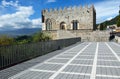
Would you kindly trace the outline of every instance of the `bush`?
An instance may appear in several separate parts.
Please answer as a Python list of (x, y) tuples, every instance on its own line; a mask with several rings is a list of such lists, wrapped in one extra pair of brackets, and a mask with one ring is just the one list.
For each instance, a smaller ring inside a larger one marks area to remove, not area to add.
[(5, 35), (2, 35), (0, 38), (0, 46), (10, 45), (15, 44), (23, 44), (35, 42), (46, 41), (51, 40), (51, 38), (49, 34), (41, 32), (39, 32), (37, 33), (32, 36), (22, 35), (24, 36), (19, 36), (15, 38), (10, 37)]
[(103, 24), (100, 24), (100, 30), (104, 30), (104, 28)]
[(9, 45), (14, 44), (14, 39), (6, 35), (2, 35), (1, 37), (0, 35), (0, 46)]
[(23, 44), (30, 43), (30, 41), (25, 39), (24, 40), (18, 41), (17, 40), (17, 44)]
[(51, 36), (50, 38), (49, 34), (41, 32), (39, 32), (33, 35), (33, 42), (34, 42), (47, 41), (51, 39)]
[(23, 44), (30, 43), (32, 41), (32, 37), (31, 36), (23, 35), (24, 36), (19, 36), (16, 38), (15, 39), (17, 44)]

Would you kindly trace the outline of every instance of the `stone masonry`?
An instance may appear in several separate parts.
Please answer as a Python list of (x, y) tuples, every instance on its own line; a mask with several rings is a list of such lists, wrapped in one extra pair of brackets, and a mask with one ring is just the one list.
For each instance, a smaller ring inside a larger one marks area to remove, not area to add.
[(69, 8), (64, 7), (64, 9), (58, 8), (60, 9), (48, 9), (50, 10), (46, 9), (42, 10), (42, 28), (43, 32), (46, 32), (50, 34), (53, 39), (53, 40), (58, 39), (63, 39), (70, 38), (81, 37), (81, 41), (109, 41), (109, 36), (110, 36), (108, 31), (100, 31), (96, 30), (96, 11), (93, 5), (89, 7), (88, 6), (82, 7), (83, 6), (77, 7), (67, 7)]
[(94, 7), (93, 5), (89, 7), (88, 6), (82, 7), (83, 6), (78, 7), (74, 6), (75, 7), (70, 7), (66, 8), (66, 7), (63, 9), (59, 8), (58, 10), (56, 9), (48, 9), (50, 10), (46, 9), (42, 10), (42, 29), (45, 30), (64, 30), (62, 29), (69, 30), (75, 30), (84, 29), (88, 29), (95, 30), (96, 28), (96, 12)]

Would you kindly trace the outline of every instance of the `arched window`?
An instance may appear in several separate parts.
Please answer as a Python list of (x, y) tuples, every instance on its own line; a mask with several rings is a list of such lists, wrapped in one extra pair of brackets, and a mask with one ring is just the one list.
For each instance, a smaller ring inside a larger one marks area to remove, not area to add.
[(78, 28), (78, 21), (77, 20), (73, 20), (72, 22), (73, 28), (73, 30), (77, 30)]
[(52, 30), (52, 23), (50, 19), (47, 19), (46, 22), (46, 30)]

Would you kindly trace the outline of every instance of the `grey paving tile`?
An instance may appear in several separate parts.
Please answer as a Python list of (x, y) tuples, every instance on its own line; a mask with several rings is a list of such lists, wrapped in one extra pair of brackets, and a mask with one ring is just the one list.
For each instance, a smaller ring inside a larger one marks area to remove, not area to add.
[(52, 75), (54, 74), (52, 73), (48, 72), (50, 73), (46, 72), (38, 72), (30, 71), (26, 73), (15, 78), (13, 79), (47, 79)]
[(96, 79), (120, 79), (120, 78), (112, 77), (96, 77)]
[(72, 58), (74, 56), (70, 56), (64, 55), (66, 56), (63, 55), (61, 56), (57, 56), (57, 58)]
[(78, 53), (74, 52), (65, 52), (64, 55), (76, 55)]
[(97, 72), (95, 73), (102, 75), (107, 75), (120, 76), (120, 68), (114, 68), (106, 67), (108, 68), (104, 67), (97, 67)]
[(77, 58), (86, 59), (94, 59), (94, 56), (79, 56), (81, 55), (77, 56)]
[(93, 64), (93, 60), (74, 60), (70, 63), (73, 64), (79, 64), (92, 65)]
[(60, 74), (54, 79), (90, 79), (90, 76), (81, 75), (77, 75), (65, 74)]
[(114, 55), (112, 54), (103, 55), (105, 54), (101, 55), (98, 55), (98, 57), (114, 57)]
[(37, 67), (35, 67), (35, 69), (42, 70), (51, 70), (56, 71), (62, 67), (62, 65), (54, 64), (43, 64)]
[(70, 60), (68, 59), (52, 59), (47, 62), (58, 63), (66, 63)]
[(67, 72), (71, 72), (84, 73), (91, 73), (91, 71), (92, 67), (88, 66), (77, 66), (69, 65), (62, 71)]
[(113, 56), (113, 54), (111, 53), (104, 53), (106, 52), (102, 53), (100, 52), (99, 51), (98, 56)]
[(120, 66), (120, 62), (118, 61), (98, 61), (97, 64), (98, 65), (111, 66)]
[(110, 60), (118, 60), (114, 57), (98, 57), (98, 59)]

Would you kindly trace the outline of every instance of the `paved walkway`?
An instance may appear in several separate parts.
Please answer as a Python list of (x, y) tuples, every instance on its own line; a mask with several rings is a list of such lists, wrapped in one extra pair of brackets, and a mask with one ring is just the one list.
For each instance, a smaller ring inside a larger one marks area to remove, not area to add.
[(115, 43), (109, 42), (106, 43), (102, 42), (97, 43), (95, 42), (86, 42), (75, 46), (74, 47), (59, 54), (45, 61), (44, 62), (34, 66), (16, 75), (9, 78), (10, 79), (120, 79), (120, 45)]

